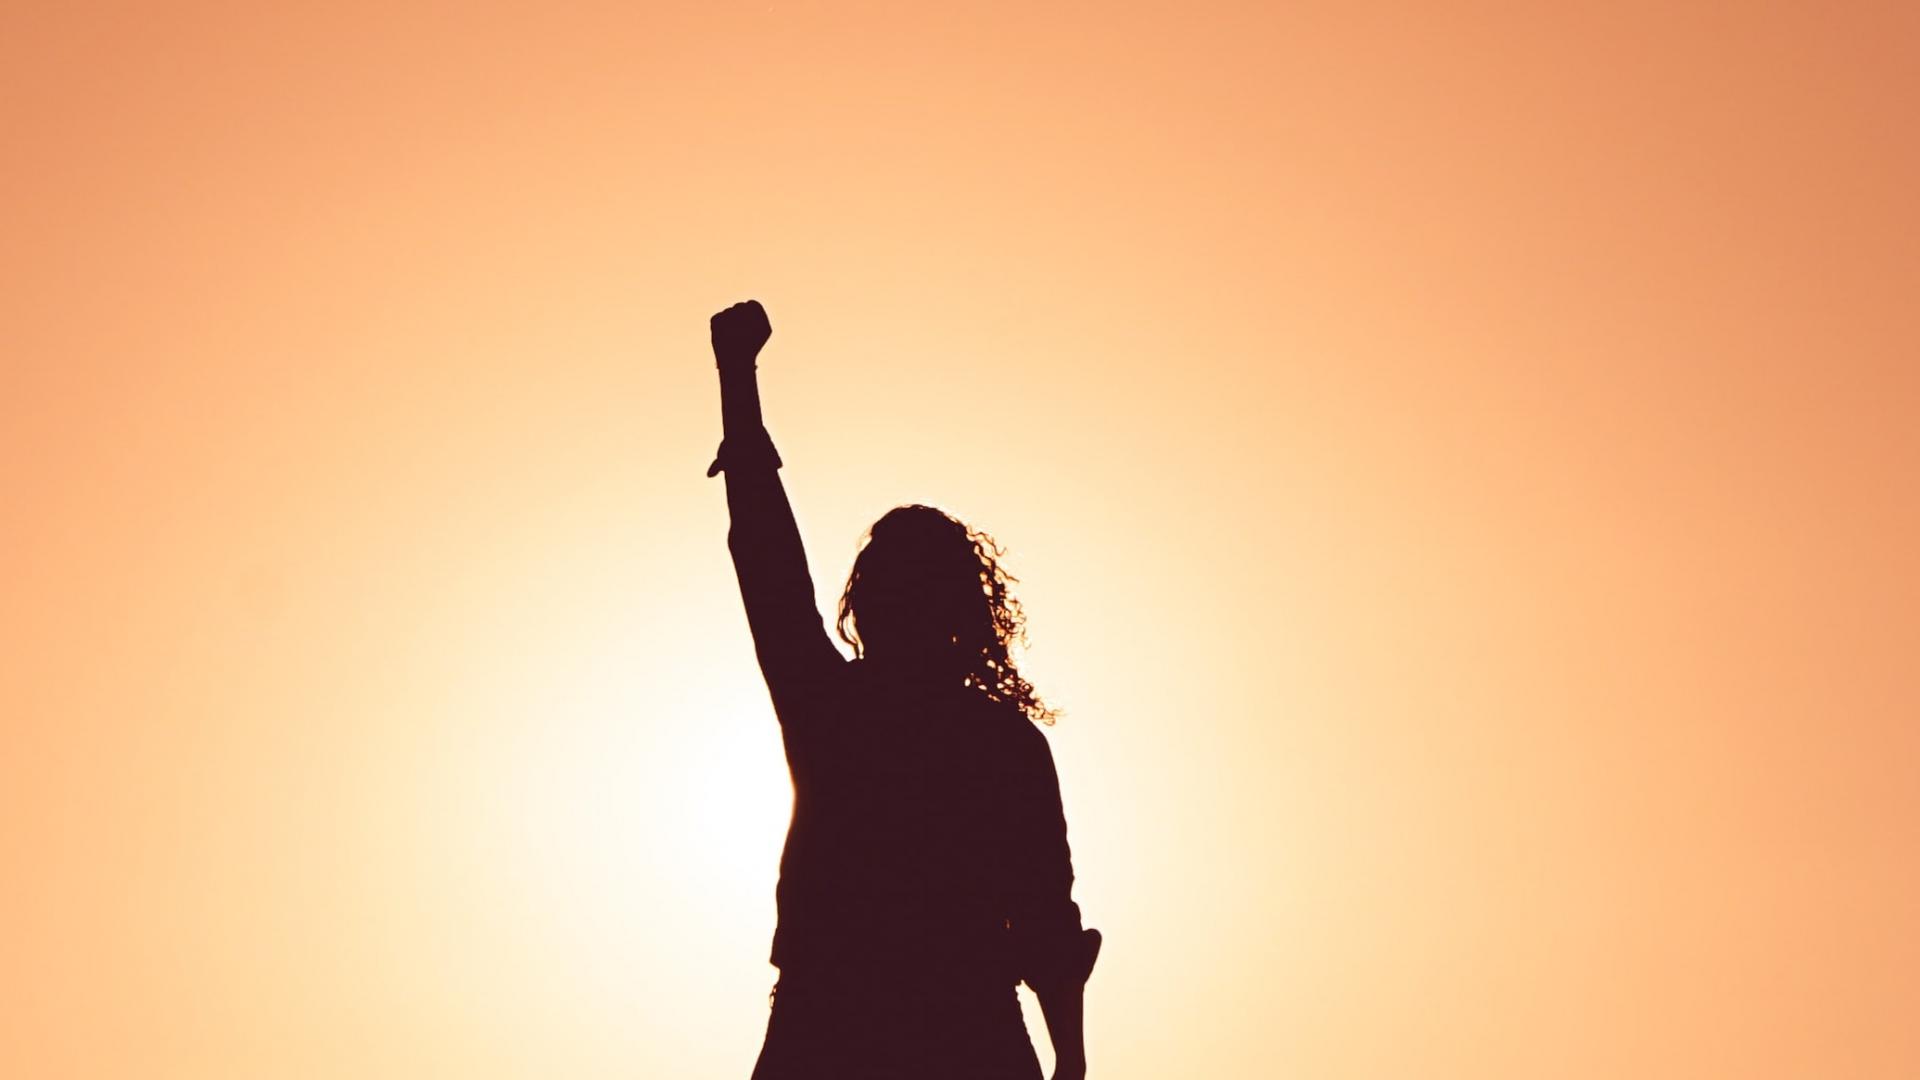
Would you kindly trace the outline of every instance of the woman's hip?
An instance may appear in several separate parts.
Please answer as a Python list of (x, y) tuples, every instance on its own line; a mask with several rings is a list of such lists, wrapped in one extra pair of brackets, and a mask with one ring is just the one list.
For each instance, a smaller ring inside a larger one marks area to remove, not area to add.
[(753, 1080), (790, 1080), (827, 1076), (877, 1079), (903, 1077), (980, 1080), (1037, 1080), (1040, 1072), (1013, 985), (939, 983), (869, 978), (855, 982), (839, 978), (783, 973), (774, 991), (767, 1035)]

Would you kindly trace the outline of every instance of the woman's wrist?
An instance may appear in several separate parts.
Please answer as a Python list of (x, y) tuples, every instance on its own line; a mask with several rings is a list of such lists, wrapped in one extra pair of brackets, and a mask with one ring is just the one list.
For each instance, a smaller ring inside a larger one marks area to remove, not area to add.
[(743, 365), (728, 366), (725, 362), (718, 365), (722, 405), (723, 432), (728, 436), (749, 436), (762, 426), (761, 408), (755, 368), (750, 359)]

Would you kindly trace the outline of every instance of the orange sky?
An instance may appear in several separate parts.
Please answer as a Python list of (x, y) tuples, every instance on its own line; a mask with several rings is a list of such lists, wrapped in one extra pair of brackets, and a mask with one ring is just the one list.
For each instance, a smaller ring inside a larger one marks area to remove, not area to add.
[(1031, 677), (1069, 715), (1053, 730), (1087, 917), (1109, 940), (1088, 997), (1091, 1074), (1110, 1078), (1908, 1078), (1920, 1073), (1919, 474), (1920, 16), (1897, 5), (902, 5), (17, 5), (0, 14), (0, 734), (0, 1075), (24, 1077), (745, 1077), (759, 1046), (786, 775), (726, 556), (723, 491), (702, 475), (719, 433), (706, 315), (751, 295), (772, 313), (765, 402), (826, 605), (865, 526), (896, 502), (936, 502), (1002, 538), (1032, 617)]

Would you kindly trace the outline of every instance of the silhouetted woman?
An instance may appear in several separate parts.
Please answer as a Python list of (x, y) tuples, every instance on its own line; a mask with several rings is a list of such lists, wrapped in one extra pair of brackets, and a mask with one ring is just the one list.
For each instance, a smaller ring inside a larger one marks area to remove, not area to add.
[(762, 306), (750, 300), (714, 315), (710, 325), (722, 392), (724, 439), (708, 476), (724, 471), (731, 525), (728, 538), (755, 647), (781, 728), (794, 788), (793, 814), (781, 863), (772, 962), (781, 970), (754, 1080), (879, 1077), (1036, 1080), (1041, 1072), (1021, 1017), (1015, 986), (1024, 979), (1039, 996), (1062, 1080), (1085, 1075), (1082, 991), (1099, 950), (1099, 933), (1081, 927), (1058, 782), (1047, 741), (1031, 721), (1053, 718), (1009, 659), (1008, 645), (1022, 627), (992, 540), (929, 506), (899, 506), (873, 524), (840, 601), (838, 628), (857, 656), (846, 661), (825, 632), (795, 521), (777, 470), (782, 465), (762, 422), (754, 364), (771, 330)]

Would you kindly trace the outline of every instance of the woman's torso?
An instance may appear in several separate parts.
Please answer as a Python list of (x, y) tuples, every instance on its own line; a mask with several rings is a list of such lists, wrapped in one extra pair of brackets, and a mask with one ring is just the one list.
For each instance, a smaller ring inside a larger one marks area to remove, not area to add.
[(785, 725), (787, 752), (795, 789), (794, 814), (782, 860), (774, 961), (785, 972), (857, 972), (946, 983), (956, 980), (1006, 985), (1014, 981), (1006, 940), (1007, 850), (1020, 822), (1010, 819), (1004, 795), (1008, 776), (1033, 763), (1024, 760), (1038, 734), (1016, 710), (994, 703), (975, 689), (927, 687), (857, 661), (849, 664), (813, 715), (789, 718)]

